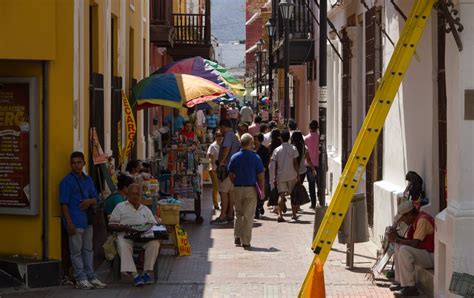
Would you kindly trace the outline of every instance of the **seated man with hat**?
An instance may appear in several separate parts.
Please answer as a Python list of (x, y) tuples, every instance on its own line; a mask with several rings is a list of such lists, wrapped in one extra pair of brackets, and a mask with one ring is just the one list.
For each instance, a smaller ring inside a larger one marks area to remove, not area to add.
[(143, 275), (138, 274), (136, 266), (133, 259), (133, 252), (134, 240), (124, 238), (128, 233), (134, 231), (133, 227), (148, 224), (156, 224), (157, 222), (149, 208), (141, 204), (141, 188), (139, 184), (134, 183), (129, 186), (128, 191), (127, 200), (116, 205), (109, 219), (109, 228), (114, 231), (118, 231), (117, 242), (117, 250), (121, 260), (121, 272), (126, 273), (131, 273), (133, 277), (133, 285), (138, 286), (152, 283), (152, 279), (149, 273), (153, 271), (154, 265), (159, 253), (160, 244), (159, 240), (153, 240), (149, 241), (144, 245), (145, 253), (143, 271)]
[(398, 206), (398, 212), (394, 219), (394, 225), (398, 225), (399, 222), (403, 222), (409, 226), (405, 237), (399, 236), (396, 229), (392, 228), (388, 235), (388, 240), (396, 245), (394, 257), (395, 265), (395, 279), (396, 283), (390, 287), (395, 296), (418, 296), (419, 294), (415, 284), (415, 264), (424, 268), (433, 268), (434, 264), (434, 250), (435, 222), (433, 217), (427, 213), (418, 210), (411, 201), (405, 201)]

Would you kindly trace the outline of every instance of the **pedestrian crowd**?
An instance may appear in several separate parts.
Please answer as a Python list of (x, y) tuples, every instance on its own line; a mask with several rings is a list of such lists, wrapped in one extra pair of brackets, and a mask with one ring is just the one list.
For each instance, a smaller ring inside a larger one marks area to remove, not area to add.
[[(265, 212), (265, 203), (277, 216), (278, 223), (285, 221), (283, 216), (287, 211), (287, 201), (294, 188), (307, 178), (310, 185), (311, 208), (317, 207), (316, 186), (319, 157), (319, 145), (318, 122), (312, 121), (309, 126), (311, 132), (305, 136), (298, 130), (295, 121), (290, 120), (287, 127), (279, 127), (265, 107), (260, 108), (260, 113), (255, 113), (249, 102), (239, 109), (235, 103), (219, 104), (219, 109), (197, 110), (186, 118), (176, 109), (166, 116), (160, 128), (152, 133), (157, 151), (161, 153), (161, 160), (166, 163), (170, 140), (176, 137), (181, 143), (205, 142), (210, 135), (213, 141), (208, 147), (209, 171), (212, 182), (212, 199), (214, 210), (220, 210), (219, 216), (211, 220), (211, 224), (220, 225), (234, 224), (235, 244), (249, 249), (251, 243), (253, 221), (260, 218)], [(144, 257), (142, 268), (137, 268), (133, 256), (136, 242), (129, 236), (145, 226), (158, 224), (160, 220), (142, 201), (143, 182), (151, 179), (150, 163), (130, 159), (123, 173), (117, 175), (115, 183), (118, 189), (103, 201), (104, 217), (109, 235), (113, 237), (117, 253), (120, 258), (120, 271), (130, 276), (135, 286), (152, 283), (153, 268), (160, 250), (160, 241), (152, 240), (143, 245)], [(66, 254), (74, 273), (75, 286), (80, 289), (105, 288), (105, 284), (97, 278), (93, 265), (94, 254), (93, 245), (93, 227), (95, 207), (99, 202), (99, 195), (95, 187), (93, 179), (84, 172), (85, 158), (83, 152), (73, 152), (69, 159), (71, 170), (60, 183), (60, 201)], [(299, 203), (291, 198), (292, 220), (298, 220)]]
[[(286, 222), (284, 215), (288, 210), (287, 200), (291, 201), (291, 219), (298, 222), (301, 202), (300, 197), (291, 197), (296, 187), (301, 186), (304, 180), (308, 179), (309, 186), (310, 208), (315, 209), (317, 205), (325, 206), (324, 198), (318, 200), (317, 192), (319, 161), (319, 140), (318, 123), (315, 119), (309, 123), (309, 132), (306, 136), (298, 129), (296, 121), (290, 119), (287, 126), (279, 127), (275, 121), (263, 121), (263, 113), (254, 116), (249, 105), (244, 106), (241, 110), (241, 117), (235, 117), (237, 109), (232, 105), (225, 113), (226, 117), (220, 120), (215, 141), (209, 147), (207, 154), (211, 164), (210, 169), (213, 191), (213, 202), (215, 210), (220, 210), (220, 214), (210, 222), (214, 225), (234, 225), (235, 244), (246, 248), (250, 247), (253, 219), (259, 219), (265, 212), (265, 203), (276, 216), (277, 222)], [(269, 119), (267, 114), (264, 119)]]

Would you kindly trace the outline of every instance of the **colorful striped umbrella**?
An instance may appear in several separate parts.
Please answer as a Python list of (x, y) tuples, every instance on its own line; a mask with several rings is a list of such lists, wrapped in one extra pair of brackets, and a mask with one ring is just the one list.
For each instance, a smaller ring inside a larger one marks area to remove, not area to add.
[[(227, 89), (203, 78), (191, 75), (169, 73), (171, 74), (161, 74), (153, 75), (142, 80), (133, 88), (131, 98), (131, 105), (136, 107), (137, 110), (159, 105), (177, 108), (181, 108), (185, 103), (189, 108), (199, 103), (210, 101), (223, 96), (229, 92)], [(197, 103), (191, 104), (187, 104), (194, 101)]]
[(155, 71), (153, 74), (158, 74), (175, 73), (195, 75), (211, 81), (219, 85), (226, 87), (234, 93), (241, 95), (245, 92), (244, 86), (225, 68), (217, 63), (203, 58), (197, 55), (196, 57), (180, 60), (166, 65)]

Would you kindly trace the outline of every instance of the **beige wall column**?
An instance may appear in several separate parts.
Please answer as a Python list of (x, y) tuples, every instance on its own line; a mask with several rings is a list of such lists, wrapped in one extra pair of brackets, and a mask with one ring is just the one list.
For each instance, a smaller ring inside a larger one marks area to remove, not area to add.
[(307, 73), (307, 69), (306, 65), (297, 65), (295, 66), (290, 66), (290, 73), (293, 75), (297, 82), (295, 90), (296, 91), (294, 97), (296, 109), (296, 120), (298, 124), (298, 128), (304, 133), (307, 133), (308, 129), (309, 117), (309, 111), (308, 107), (309, 103), (308, 98)]
[(308, 81), (309, 92), (309, 105), (310, 109), (308, 110), (310, 111), (309, 118), (311, 120), (318, 120), (319, 123), (319, 108), (318, 99), (319, 101), (318, 92), (319, 92), (318, 85), (316, 80), (312, 81)]

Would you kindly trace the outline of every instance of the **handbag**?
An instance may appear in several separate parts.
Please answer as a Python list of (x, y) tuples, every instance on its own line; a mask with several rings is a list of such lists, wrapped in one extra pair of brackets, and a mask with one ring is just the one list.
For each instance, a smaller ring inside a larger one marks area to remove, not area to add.
[(291, 193), (291, 201), (292, 205), (301, 205), (299, 206), (306, 204), (310, 202), (310, 199), (308, 194), (305, 188), (301, 183), (297, 183), (293, 189)]
[(109, 235), (107, 239), (103, 245), (104, 252), (106, 260), (111, 261), (113, 260), (117, 253), (116, 241), (117, 237), (116, 233), (112, 233), (114, 234)]
[(220, 166), (218, 166), (216, 173), (218, 178), (220, 181), (224, 181), (228, 176), (228, 171), (226, 166), (224, 165)]
[(177, 243), (179, 256), (190, 256), (191, 254), (191, 245), (190, 245), (187, 232), (179, 225), (175, 225), (175, 229), (176, 241)]
[(278, 205), (279, 194), (276, 186), (270, 191), (269, 195), (269, 199), (268, 204), (270, 206), (274, 206)]

